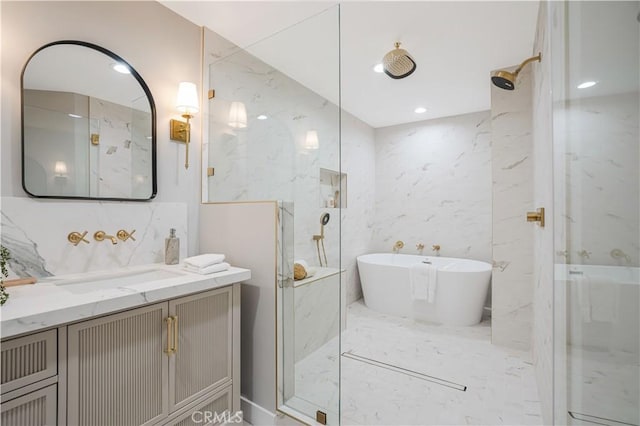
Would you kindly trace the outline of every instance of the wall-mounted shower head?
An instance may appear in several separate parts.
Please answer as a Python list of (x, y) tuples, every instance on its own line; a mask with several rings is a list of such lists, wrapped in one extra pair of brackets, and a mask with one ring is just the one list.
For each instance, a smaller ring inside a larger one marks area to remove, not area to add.
[(385, 74), (394, 79), (402, 79), (412, 74), (415, 70), (417, 66), (413, 59), (406, 50), (400, 48), (400, 42), (395, 42), (395, 49), (387, 53), (383, 58), (383, 69)]
[(520, 73), (524, 66), (531, 62), (536, 61), (541, 61), (541, 55), (540, 52), (537, 56), (531, 57), (522, 62), (515, 71), (511, 72), (504, 70), (500, 70), (495, 72), (491, 79), (494, 85), (502, 89), (509, 90), (514, 90), (518, 74)]

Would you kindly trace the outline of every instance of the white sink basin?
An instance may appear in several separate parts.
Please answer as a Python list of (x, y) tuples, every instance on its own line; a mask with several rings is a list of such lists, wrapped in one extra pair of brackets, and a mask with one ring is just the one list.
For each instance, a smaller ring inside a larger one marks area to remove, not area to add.
[(159, 281), (176, 278), (186, 274), (179, 271), (173, 271), (162, 269), (153, 268), (144, 270), (124, 271), (93, 275), (89, 277), (71, 278), (73, 279), (52, 280), (51, 283), (73, 293), (80, 294), (88, 293), (96, 291), (122, 287), (127, 287), (154, 281)]

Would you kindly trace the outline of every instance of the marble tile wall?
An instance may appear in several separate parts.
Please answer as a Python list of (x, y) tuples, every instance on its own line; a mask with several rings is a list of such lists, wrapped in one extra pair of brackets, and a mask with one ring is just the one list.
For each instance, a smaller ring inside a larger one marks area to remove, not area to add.
[[(3, 197), (0, 205), (2, 230), (1, 243), (10, 250), (12, 259), (8, 262), (11, 276), (30, 276), (41, 277), (109, 269), (164, 261), (164, 239), (168, 236), (170, 228), (175, 228), (180, 241), (180, 258), (186, 257), (188, 245), (187, 236), (187, 207), (185, 203), (159, 203), (85, 202), (45, 201), (19, 197)], [(115, 235), (120, 228), (130, 232), (135, 229), (134, 236), (137, 240), (119, 241), (115, 246), (108, 241), (97, 242), (93, 238), (93, 233), (101, 229), (110, 235)], [(82, 242), (75, 246), (67, 241), (67, 236), (71, 231), (87, 232), (88, 244)]]
[(533, 324), (532, 351), (535, 374), (542, 417), (544, 424), (553, 424), (553, 299), (554, 227), (553, 176), (549, 171), (549, 165), (554, 163), (552, 141), (551, 54), (548, 22), (550, 13), (549, 2), (543, 0), (540, 4), (534, 48), (534, 52), (541, 52), (544, 59), (541, 63), (532, 64), (533, 152), (534, 206), (545, 206), (546, 228), (535, 228), (533, 232), (534, 243), (533, 296)]
[[(294, 289), (295, 317), (295, 327), (294, 340), (290, 343), (295, 347), (294, 362), (298, 362), (317, 350), (339, 334), (341, 327), (341, 320), (340, 310), (346, 308), (346, 304), (342, 306), (334, 301), (340, 297), (340, 281), (345, 279), (344, 275), (340, 276), (338, 269), (334, 268), (320, 268), (313, 277), (297, 282)], [(334, 354), (340, 349), (336, 346)]]
[(416, 254), (416, 243), (425, 243), (425, 254), (431, 254), (431, 245), (440, 244), (442, 256), (468, 258), (491, 262), (491, 163), (490, 112), (480, 112), (377, 129), (375, 135), (376, 146), (375, 189), (375, 219), (373, 223), (372, 250), (379, 252), (390, 252), (395, 242), (400, 239), (406, 243), (402, 252)]
[[(363, 231), (369, 226), (373, 212), (373, 188), (370, 184), (373, 177), (373, 129), (346, 112), (342, 112), (342, 140), (339, 126), (340, 112), (337, 106), (246, 51), (239, 51), (226, 40), (214, 33), (207, 33), (207, 51), (215, 60), (209, 68), (209, 80), (215, 82), (216, 96), (210, 105), (209, 138), (206, 149), (209, 159), (209, 166), (215, 167), (215, 176), (208, 179), (208, 202), (222, 202), (269, 200), (293, 201), (295, 257), (303, 259), (314, 266), (319, 264), (316, 244), (312, 237), (320, 232), (320, 215), (327, 211), (332, 217), (324, 229), (326, 254), (329, 266), (338, 267), (341, 261), (340, 250), (347, 273), (348, 296), (350, 301), (358, 299), (361, 293), (355, 266), (355, 256), (366, 252), (370, 238), (369, 233)], [(347, 207), (341, 210), (325, 206), (326, 195), (321, 193), (320, 168), (347, 174)], [(228, 123), (231, 102), (243, 102), (247, 110), (247, 128), (231, 128)], [(307, 149), (305, 145), (308, 130), (316, 130), (319, 141), (319, 149)], [(268, 119), (258, 119), (258, 115), (266, 115)], [(343, 150), (342, 160), (340, 156), (340, 142)], [(344, 233), (340, 247), (340, 231)]]
[(524, 220), (526, 212), (533, 209), (533, 181), (531, 68), (527, 67), (520, 74), (514, 91), (507, 91), (492, 85), (491, 90), (492, 103), (491, 118), (493, 201), (492, 245), (494, 266), (492, 278), (492, 343), (522, 350), (529, 349), (531, 344), (533, 308), (533, 233), (535, 225)]
[(151, 193), (151, 185), (152, 177), (149, 173), (150, 168), (142, 166), (149, 163), (151, 156), (151, 142), (139, 129), (150, 129), (151, 113), (136, 110), (130, 107), (91, 97), (89, 101), (90, 121), (90, 133), (100, 135), (102, 143), (89, 148), (97, 153), (91, 153), (89, 196), (124, 198), (135, 197), (137, 192), (141, 192), (147, 196)]
[[(554, 108), (554, 113), (562, 117), (565, 133), (556, 133), (557, 143), (564, 146), (566, 206), (566, 237), (567, 263), (593, 265), (628, 266), (640, 266), (640, 177), (638, 164), (640, 153), (638, 118), (640, 114), (639, 93), (635, 91), (627, 93), (569, 100), (563, 107)], [(613, 250), (620, 250), (622, 255), (617, 258), (612, 255)]]

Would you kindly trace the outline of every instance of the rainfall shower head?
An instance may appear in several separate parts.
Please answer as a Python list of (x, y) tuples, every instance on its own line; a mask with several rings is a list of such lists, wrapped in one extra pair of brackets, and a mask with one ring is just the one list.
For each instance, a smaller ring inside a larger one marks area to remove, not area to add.
[(522, 62), (515, 71), (511, 72), (504, 70), (500, 70), (496, 72), (491, 78), (494, 85), (502, 89), (507, 90), (514, 90), (517, 77), (525, 65), (531, 62), (536, 61), (541, 61), (541, 56), (540, 52), (537, 56), (531, 57)]
[(395, 49), (387, 53), (383, 58), (383, 69), (385, 74), (394, 79), (402, 79), (412, 74), (417, 67), (415, 62), (406, 50), (400, 48), (400, 42), (395, 42)]

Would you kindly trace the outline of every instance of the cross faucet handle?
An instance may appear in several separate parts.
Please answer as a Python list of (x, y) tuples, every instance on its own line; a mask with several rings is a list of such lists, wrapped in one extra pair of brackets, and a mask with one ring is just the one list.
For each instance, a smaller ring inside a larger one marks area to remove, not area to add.
[(74, 231), (74, 232), (69, 233), (67, 238), (69, 242), (76, 246), (81, 242), (83, 242), (89, 244), (89, 241), (84, 238), (87, 235), (88, 231), (84, 231), (82, 234), (78, 232)]
[(130, 233), (125, 230), (121, 229), (116, 234), (118, 238), (122, 241), (126, 241), (129, 239), (133, 239), (131, 240), (136, 241), (136, 239), (133, 235), (136, 231), (135, 229), (130, 232)]

